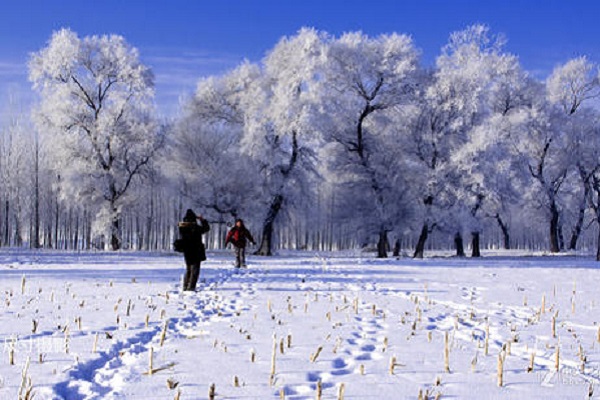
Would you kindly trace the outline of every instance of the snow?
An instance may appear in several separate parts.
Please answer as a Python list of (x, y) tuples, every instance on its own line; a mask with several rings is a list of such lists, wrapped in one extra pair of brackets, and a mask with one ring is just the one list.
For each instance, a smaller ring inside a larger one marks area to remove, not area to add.
[[(600, 301), (598, 264), (587, 257), (522, 256), (515, 253), (486, 253), (482, 259), (435, 257), (423, 260), (373, 258), (371, 254), (290, 252), (267, 258), (250, 257), (248, 269), (234, 270), (232, 253), (209, 251), (209, 260), (202, 265), (200, 290), (194, 294), (179, 292), (183, 263), (180, 255), (165, 253), (87, 253), (5, 250), (0, 253), (0, 277), (3, 299), (0, 315), (0, 399), (17, 398), (27, 360), (31, 360), (25, 375), (30, 377), (36, 399), (175, 399), (206, 399), (213, 383), (217, 399), (315, 399), (320, 385), (323, 399), (337, 399), (342, 384), (345, 399), (417, 399), (420, 391), (430, 398), (528, 398), (583, 399), (600, 381)], [(503, 386), (498, 386), (498, 357), (504, 353)], [(444, 344), (447, 332), (449, 372), (445, 371)], [(533, 351), (535, 355), (533, 372), (527, 371)], [(559, 350), (559, 371), (555, 372), (556, 346)], [(552, 333), (552, 318), (556, 318), (556, 339)], [(273, 350), (276, 364), (271, 375)], [(9, 365), (11, 351), (14, 355), (14, 365)], [(151, 348), (153, 372), (149, 373)], [(392, 375), (390, 364), (396, 357)]]

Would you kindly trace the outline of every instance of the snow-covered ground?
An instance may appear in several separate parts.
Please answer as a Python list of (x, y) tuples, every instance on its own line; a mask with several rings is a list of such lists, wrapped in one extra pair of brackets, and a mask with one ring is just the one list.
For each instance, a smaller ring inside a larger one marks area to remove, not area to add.
[[(583, 399), (600, 397), (600, 265), (586, 257), (517, 257), (511, 254), (487, 254), (480, 260), (441, 257), (422, 260), (402, 259), (377, 260), (366, 254), (283, 253), (271, 258), (250, 257), (249, 269), (234, 271), (230, 252), (209, 253), (209, 260), (202, 266), (200, 290), (194, 294), (181, 294), (179, 284), (183, 270), (181, 256), (173, 254), (28, 252), (0, 251), (0, 279), (3, 298), (0, 314), (0, 399), (14, 399), (30, 384), (36, 399), (207, 399), (212, 385), (216, 399), (316, 399), (321, 389), (323, 399), (392, 399), (443, 398)], [(498, 383), (499, 359), (503, 359), (502, 387)]]

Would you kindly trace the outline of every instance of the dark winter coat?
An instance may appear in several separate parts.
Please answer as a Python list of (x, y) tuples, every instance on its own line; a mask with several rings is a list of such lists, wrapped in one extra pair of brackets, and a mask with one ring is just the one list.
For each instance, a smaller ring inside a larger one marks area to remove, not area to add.
[(210, 226), (206, 220), (202, 219), (200, 225), (194, 221), (184, 221), (179, 223), (178, 227), (180, 236), (183, 242), (183, 251), (185, 260), (187, 265), (196, 264), (202, 261), (206, 260), (206, 253), (202, 238), (202, 235), (210, 230)]
[(241, 248), (245, 248), (247, 244), (247, 240), (254, 244), (256, 244), (250, 232), (243, 225), (239, 227), (235, 225), (228, 233), (226, 239), (225, 245), (232, 243), (236, 247)]

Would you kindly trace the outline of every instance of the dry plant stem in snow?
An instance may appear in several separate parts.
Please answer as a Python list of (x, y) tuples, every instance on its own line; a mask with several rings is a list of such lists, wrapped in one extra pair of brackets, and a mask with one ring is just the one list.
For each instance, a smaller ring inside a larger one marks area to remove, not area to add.
[(497, 372), (497, 382), (499, 387), (503, 387), (503, 377), (504, 361), (504, 357), (502, 353), (502, 352), (498, 355)]
[(168, 389), (172, 390), (176, 388), (179, 384), (180, 383), (173, 378), (171, 377), (167, 379), (166, 384)]
[(30, 363), (30, 359), (28, 356), (26, 363), (22, 372), (22, 377), (21, 382), (18, 393), (18, 400), (32, 400), (34, 397), (32, 380), (28, 372)]
[(389, 371), (390, 375), (394, 375), (394, 371), (396, 366), (397, 359), (396, 361), (396, 356), (392, 356), (390, 360)]
[(154, 371), (153, 366), (153, 355), (154, 351), (152, 346), (151, 345), (149, 352), (149, 362), (148, 375), (152, 375)]
[(344, 383), (340, 383), (337, 396), (337, 400), (344, 400), (345, 389), (345, 385)]
[(16, 340), (14, 337), (11, 341), (10, 347), (9, 350), (9, 365), (15, 365), (15, 348)]
[(92, 352), (93, 353), (95, 354), (97, 351), (97, 347), (99, 336), (98, 332), (97, 334), (96, 332), (94, 339), (93, 345)]
[(546, 310), (546, 298), (545, 293), (542, 297), (540, 312), (540, 314), (545, 314)]
[(271, 361), (271, 365), (269, 382), (269, 386), (272, 386), (274, 382), (274, 379), (276, 371), (276, 363), (277, 343), (277, 339), (276, 335), (273, 335), (273, 344)]
[(445, 372), (450, 372), (449, 359), (449, 335), (447, 331), (446, 330), (444, 337), (444, 366)]
[(555, 359), (555, 371), (557, 371), (558, 372), (560, 368), (560, 342), (557, 342), (556, 346)]
[(164, 324), (163, 329), (161, 333), (160, 340), (160, 347), (162, 347), (164, 343), (166, 336), (167, 331), (169, 322), (169, 320), (167, 319)]
[(323, 346), (319, 346), (316, 352), (310, 356), (310, 360), (312, 363), (316, 362), (316, 361), (320, 354), (323, 349)]
[(69, 354), (70, 350), (70, 333), (68, 325), (66, 325), (64, 333), (65, 333), (64, 342), (64, 349), (66, 354)]
[(486, 357), (489, 353), (489, 319), (486, 324), (485, 333), (484, 351), (484, 355), (486, 355)]
[(216, 390), (215, 385), (214, 383), (210, 385), (208, 395), (208, 399), (210, 400), (214, 400), (216, 395)]
[(531, 354), (529, 362), (529, 367), (528, 365), (527, 372), (529, 373), (533, 372), (535, 363), (535, 358), (536, 354), (534, 350)]

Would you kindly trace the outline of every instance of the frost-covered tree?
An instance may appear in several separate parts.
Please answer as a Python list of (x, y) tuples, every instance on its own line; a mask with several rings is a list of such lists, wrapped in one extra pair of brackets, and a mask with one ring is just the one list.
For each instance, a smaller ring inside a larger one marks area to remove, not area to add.
[[(561, 127), (568, 142), (567, 150), (570, 162), (573, 167), (573, 173), (576, 177), (569, 191), (575, 198), (575, 221), (572, 227), (569, 249), (574, 250), (584, 227), (587, 207), (593, 211), (593, 219), (600, 225), (600, 160), (598, 156), (600, 152), (600, 112), (592, 100), (600, 96), (600, 71), (597, 66), (585, 57), (580, 57), (571, 60), (556, 68), (548, 79), (546, 86), (549, 100), (561, 111), (557, 113), (557, 124)], [(596, 258), (600, 262), (600, 236), (599, 238)]]
[(567, 150), (569, 145), (568, 138), (562, 128), (555, 123), (561, 119), (558, 110), (549, 104), (544, 93), (544, 89), (539, 83), (531, 86), (532, 91), (532, 104), (522, 111), (522, 121), (518, 133), (511, 137), (514, 156), (529, 173), (532, 183), (525, 187), (524, 199), (531, 209), (540, 210), (548, 224), (548, 234), (551, 252), (559, 252), (561, 248), (562, 237), (561, 220), (562, 216), (564, 184), (569, 174), (571, 162)]
[[(413, 109), (413, 115), (407, 127), (409, 141), (406, 142), (407, 152), (415, 167), (415, 179), (412, 184), (414, 196), (415, 208), (422, 222), (414, 254), (414, 258), (423, 258), (426, 240), (435, 228), (454, 229), (457, 252), (462, 246), (461, 228), (447, 223), (452, 220), (459, 224), (463, 217), (449, 217), (450, 209), (456, 214), (470, 215), (471, 220), (479, 212), (484, 196), (481, 192), (481, 184), (476, 181), (477, 175), (472, 176), (464, 169), (457, 169), (457, 165), (466, 157), (455, 156), (469, 141), (468, 132), (481, 122), (487, 109), (486, 96), (496, 73), (492, 63), (499, 58), (499, 50), (502, 44), (501, 38), (490, 37), (488, 27), (475, 25), (451, 35), (449, 41), (436, 61), (436, 68), (422, 78), (420, 95)], [(465, 214), (460, 210), (460, 199), (464, 205), (470, 202), (469, 212)], [(471, 154), (466, 148), (465, 155)], [(473, 178), (471, 182), (464, 181)]]
[(244, 131), (245, 113), (241, 101), (249, 87), (260, 77), (260, 71), (257, 65), (245, 63), (222, 77), (211, 77), (200, 81), (194, 96), (184, 103), (182, 114), (173, 128), (170, 150), (163, 163), (165, 174), (176, 184), (180, 194), (196, 207), (206, 211), (215, 220), (222, 221), (228, 218), (246, 217), (257, 211), (253, 207), (259, 195), (256, 182), (259, 178), (257, 165), (241, 151), (240, 144)]
[(506, 228), (500, 214), (504, 201), (515, 197), (513, 186), (519, 174), (514, 170), (506, 134), (510, 131), (512, 115), (523, 105), (522, 91), (527, 77), (521, 70), (516, 57), (503, 52), (503, 40), (501, 36), (492, 36), (486, 26), (476, 25), (452, 35), (450, 43), (437, 63), (436, 79), (448, 90), (446, 98), (455, 102), (460, 118), (454, 120), (452, 134), (458, 137), (458, 145), (451, 155), (451, 166), (456, 200), (455, 209), (462, 217), (458, 218), (459, 230), (467, 230), (472, 236), (472, 257), (480, 256), (480, 233), (485, 220), (490, 215), (494, 216), (505, 232)]
[[(317, 101), (314, 86), (322, 50), (322, 35), (312, 29), (301, 29), (297, 35), (281, 39), (260, 64), (252, 64), (245, 62), (233, 71), (221, 77), (201, 80), (193, 100), (187, 105), (183, 118), (177, 123), (175, 139), (177, 173), (182, 176), (197, 204), (222, 215), (241, 216), (252, 215), (249, 219), (262, 222), (261, 242), (257, 254), (271, 256), (275, 223), (284, 209), (305, 204), (313, 191), (309, 183), (316, 174), (314, 153), (319, 141), (319, 134), (313, 123)], [(203, 181), (204, 192), (190, 183)]]
[(140, 62), (138, 51), (127, 43), (124, 38), (119, 35), (80, 37), (68, 29), (61, 29), (53, 34), (46, 47), (32, 55), (29, 65), (29, 78), (41, 95), (41, 102), (36, 114), (36, 121), (40, 131), (51, 136), (47, 143), (51, 148), (54, 166), (62, 184), (61, 193), (65, 200), (78, 200), (84, 202), (95, 211), (95, 220), (98, 232), (110, 231), (110, 243), (113, 250), (119, 249), (121, 245), (119, 222), (122, 208), (131, 200), (131, 187), (147, 172), (151, 159), (162, 145), (163, 137), (153, 118), (153, 78), (150, 70)]
[(559, 107), (563, 114), (557, 113), (557, 120), (556, 124), (562, 127), (569, 145), (569, 150), (576, 172), (578, 184), (573, 191), (576, 195), (576, 218), (572, 228), (569, 249), (575, 250), (584, 225), (585, 215), (590, 187), (590, 180), (594, 171), (595, 165), (590, 165), (586, 156), (589, 149), (589, 143), (582, 139), (589, 135), (589, 131), (594, 129), (593, 124), (597, 122), (586, 113), (582, 116), (580, 110), (584, 108), (588, 102), (600, 95), (600, 83), (598, 75), (598, 67), (582, 56), (568, 61), (563, 65), (556, 67), (546, 83), (548, 98), (551, 103)]
[(309, 183), (317, 176), (315, 168), (315, 150), (320, 144), (319, 131), (313, 127), (318, 101), (316, 86), (319, 78), (318, 69), (323, 53), (323, 35), (312, 29), (302, 29), (293, 37), (285, 37), (272, 49), (264, 60), (261, 77), (246, 94), (244, 135), (241, 143), (243, 152), (259, 163), (262, 179), (258, 184), (266, 199), (267, 209), (263, 219), (261, 244), (256, 254), (271, 255), (274, 225), (284, 206), (290, 207), (299, 206), (311, 196), (314, 186)]
[(596, 260), (600, 262), (600, 160), (598, 156), (600, 153), (600, 112), (591, 112), (587, 115), (593, 122), (589, 129), (583, 131), (580, 137), (583, 143), (588, 145), (581, 147), (584, 151), (580, 154), (582, 158), (581, 165), (585, 165), (585, 169), (590, 172), (591, 176), (588, 181), (589, 182), (588, 197), (589, 205), (592, 209), (597, 226), (598, 235), (597, 240)]
[(330, 167), (343, 190), (340, 207), (345, 211), (345, 217), (355, 220), (358, 231), (378, 237), (378, 257), (387, 257), (388, 233), (395, 230), (407, 213), (405, 198), (406, 189), (399, 131), (393, 124), (401, 121), (404, 115), (403, 107), (407, 106), (413, 93), (416, 80), (418, 53), (410, 38), (406, 35), (392, 34), (372, 38), (360, 32), (346, 34), (329, 42), (323, 76), (323, 89), (322, 110), (324, 117), (322, 129), (330, 146), (327, 154)]
[[(581, 140), (591, 129), (590, 124), (592, 120), (581, 114), (582, 105), (590, 99), (598, 95), (597, 71), (585, 58), (578, 58), (570, 61), (555, 69), (544, 85), (538, 83), (530, 86), (531, 105), (524, 110), (520, 134), (513, 136), (515, 155), (529, 172), (532, 182), (525, 194), (527, 203), (531, 209), (541, 209), (548, 224), (550, 252), (558, 252), (565, 247), (563, 229), (566, 225), (566, 216), (573, 215), (574, 220), (569, 248), (575, 248), (584, 223), (586, 204), (593, 167), (586, 166), (583, 162), (588, 145)], [(571, 202), (575, 211), (565, 210)]]
[(32, 175), (33, 164), (31, 158), (33, 151), (31, 129), (23, 115), (13, 110), (5, 126), (0, 128), (0, 178), (2, 182), (0, 190), (0, 225), (1, 229), (0, 246), (21, 246), (26, 236), (26, 218), (29, 213), (29, 206), (32, 201), (32, 187), (30, 179)]

